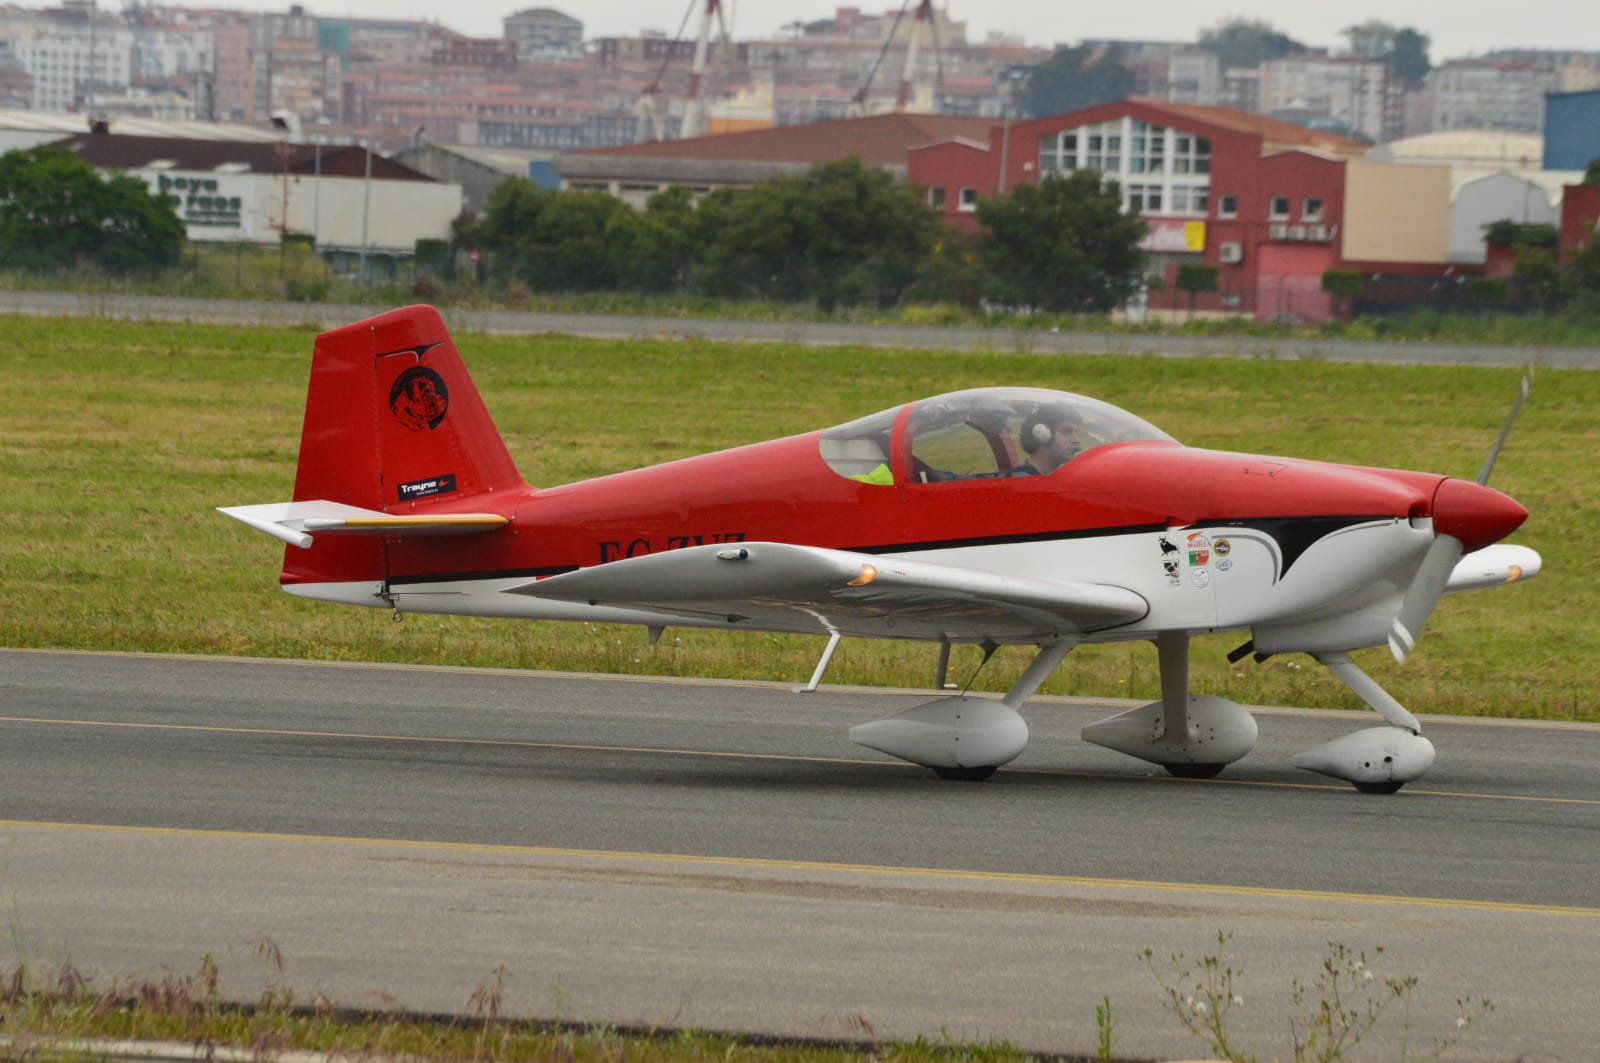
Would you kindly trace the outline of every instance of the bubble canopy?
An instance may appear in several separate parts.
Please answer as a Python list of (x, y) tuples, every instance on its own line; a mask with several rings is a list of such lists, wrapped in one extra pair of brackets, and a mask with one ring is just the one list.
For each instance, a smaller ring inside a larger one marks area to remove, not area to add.
[[(1081, 452), (1108, 443), (1131, 441), (1176, 442), (1171, 436), (1139, 417), (1104, 401), (1068, 392), (1036, 388), (982, 388), (949, 393), (883, 411), (822, 431), (819, 444), (822, 458), (837, 474), (866, 483), (887, 485), (902, 479), (926, 483), (1016, 475), (1030, 471), (1022, 434), (1042, 421), (1052, 426), (1065, 419), (1076, 428)], [(890, 455), (903, 452), (911, 457), (906, 469), (893, 469)]]

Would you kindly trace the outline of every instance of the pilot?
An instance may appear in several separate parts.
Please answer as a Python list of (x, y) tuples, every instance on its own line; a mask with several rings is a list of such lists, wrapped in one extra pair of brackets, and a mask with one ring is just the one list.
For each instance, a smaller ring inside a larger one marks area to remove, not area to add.
[(1052, 473), (1083, 450), (1078, 435), (1078, 418), (1073, 408), (1064, 402), (1039, 406), (1024, 419), (1020, 428), (1021, 446), (1029, 456), (1027, 461), (1013, 468), (1010, 475), (1042, 475)]

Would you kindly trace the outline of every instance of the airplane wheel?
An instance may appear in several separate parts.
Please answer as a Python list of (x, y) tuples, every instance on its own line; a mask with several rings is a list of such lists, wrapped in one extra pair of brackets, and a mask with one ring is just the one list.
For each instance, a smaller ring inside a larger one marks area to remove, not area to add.
[(1353, 783), (1354, 787), (1363, 794), (1379, 794), (1383, 795), (1394, 794), (1402, 788), (1404, 782), (1390, 781), (1375, 783), (1365, 783), (1357, 782)]
[(1226, 763), (1171, 763), (1162, 765), (1168, 773), (1178, 778), (1191, 779), (1208, 779), (1216, 776), (1226, 767)]
[(960, 781), (977, 782), (986, 780), (995, 774), (998, 769), (996, 765), (982, 767), (934, 767), (934, 771), (939, 778), (951, 781)]

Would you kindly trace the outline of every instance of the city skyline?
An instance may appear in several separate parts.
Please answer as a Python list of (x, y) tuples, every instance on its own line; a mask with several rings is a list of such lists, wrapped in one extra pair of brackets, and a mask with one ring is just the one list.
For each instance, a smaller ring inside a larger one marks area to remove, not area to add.
[[(1550, 0), (1532, 0), (1519, 6), (1517, 19), (1508, 18), (1503, 4), (1492, 7), (1481, 0), (1396, 0), (1376, 10), (1328, 7), (1285, 12), (1281, 5), (1258, 0), (1238, 0), (1221, 13), (1174, 0), (1151, 0), (1138, 6), (1099, 8), (1077, 15), (1052, 0), (989, 0), (980, 4), (951, 0), (946, 5), (950, 19), (967, 22), (969, 42), (982, 42), (990, 32), (1021, 37), (1031, 45), (1046, 46), (1103, 38), (1183, 41), (1197, 39), (1200, 32), (1234, 16), (1261, 20), (1308, 46), (1336, 48), (1345, 44), (1341, 29), (1373, 18), (1428, 34), (1433, 62), (1482, 54), (1500, 48), (1600, 51), (1600, 19), (1581, 15), (1582, 7)], [(583, 21), (586, 37), (628, 36), (651, 30), (674, 35), (690, 10), (690, 0), (586, 0), (582, 3), (476, 0), (450, 5), (434, 0), (329, 0), (303, 0), (308, 11), (322, 17), (428, 20), (473, 37), (499, 37), (503, 18), (528, 7), (553, 7)], [(788, 25), (831, 18), (838, 6), (857, 6), (868, 15), (895, 10), (894, 3), (841, 5), (827, 0), (772, 0), (758, 4), (724, 0), (724, 12), (737, 39), (780, 36)], [(283, 12), (289, 5), (258, 2), (236, 5), (243, 10)], [(695, 0), (683, 32), (692, 37), (697, 27), (700, 0)], [(22, 7), (35, 8), (58, 5), (31, 0)], [(101, 2), (104, 9), (120, 11), (122, 4)]]

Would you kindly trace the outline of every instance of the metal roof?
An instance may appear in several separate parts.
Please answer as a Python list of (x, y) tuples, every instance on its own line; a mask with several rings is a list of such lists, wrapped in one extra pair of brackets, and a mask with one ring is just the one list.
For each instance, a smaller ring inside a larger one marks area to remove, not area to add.
[(990, 129), (1000, 124), (996, 119), (899, 113), (767, 128), (684, 139), (566, 153), (563, 158), (579, 157), (625, 159), (633, 158), (816, 164), (855, 156), (865, 165), (876, 167), (904, 167), (908, 149), (957, 136), (988, 143)]
[[(112, 134), (220, 141), (273, 142), (281, 139), (281, 134), (271, 130), (235, 124), (196, 122), (178, 122), (139, 118), (112, 117), (108, 122)], [(0, 131), (21, 132), (57, 132), (64, 136), (86, 132), (89, 124), (85, 115), (24, 110), (0, 110)]]
[[(364, 177), (367, 165), (362, 146), (321, 146), (310, 145), (275, 142), (234, 142), (82, 133), (57, 142), (57, 146), (70, 150), (95, 168), (119, 170), (165, 168), (189, 171), (211, 171), (226, 167), (235, 171), (276, 174), (285, 171), (298, 175), (311, 175), (318, 172), (327, 177)], [(374, 179), (431, 182), (435, 179), (380, 155), (373, 154), (371, 174)]]

